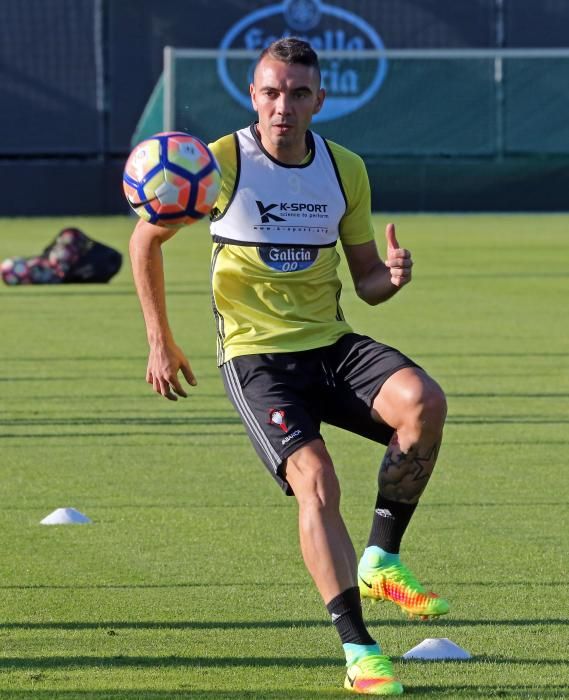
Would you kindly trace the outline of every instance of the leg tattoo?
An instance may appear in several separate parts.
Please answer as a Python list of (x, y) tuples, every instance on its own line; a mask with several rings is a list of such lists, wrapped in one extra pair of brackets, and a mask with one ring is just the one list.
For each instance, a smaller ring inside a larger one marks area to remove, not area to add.
[(406, 451), (402, 450), (396, 434), (394, 434), (382, 462), (379, 474), (379, 490), (384, 497), (392, 501), (410, 503), (417, 503), (433, 471), (440, 447), (441, 439), (425, 448), (420, 445), (413, 445)]

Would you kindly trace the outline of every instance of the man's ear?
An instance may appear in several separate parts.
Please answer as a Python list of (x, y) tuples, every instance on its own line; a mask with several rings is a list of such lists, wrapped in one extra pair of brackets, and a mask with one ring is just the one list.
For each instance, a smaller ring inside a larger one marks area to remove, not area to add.
[(253, 83), (251, 83), (249, 88), (250, 92), (250, 95), (253, 108), (256, 112), (258, 111), (256, 103), (255, 94), (255, 88)]
[(312, 114), (316, 114), (320, 112), (322, 108), (326, 95), (325, 89), (321, 88), (318, 91), (315, 106)]

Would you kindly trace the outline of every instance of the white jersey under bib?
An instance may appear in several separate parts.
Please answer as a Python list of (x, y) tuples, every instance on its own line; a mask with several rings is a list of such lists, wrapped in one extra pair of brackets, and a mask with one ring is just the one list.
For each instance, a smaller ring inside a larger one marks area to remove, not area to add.
[(334, 161), (323, 138), (309, 131), (311, 154), (309, 161), (300, 165), (287, 165), (274, 160), (262, 146), (254, 130), (255, 125), (236, 132), (238, 147), (237, 179), (232, 199), (223, 214), (211, 222), (210, 229), (215, 241), (247, 245), (278, 245), (326, 247), (335, 245), (339, 235), (339, 223), (346, 211), (346, 199)]

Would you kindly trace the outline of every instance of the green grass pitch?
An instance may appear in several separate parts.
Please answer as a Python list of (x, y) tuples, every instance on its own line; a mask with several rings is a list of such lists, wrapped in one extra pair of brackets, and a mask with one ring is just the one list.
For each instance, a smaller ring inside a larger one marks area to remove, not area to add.
[[(187, 400), (170, 403), (154, 394), (144, 381), (147, 343), (126, 255), (133, 218), (0, 220), (0, 257), (37, 254), (64, 225), (75, 225), (126, 254), (122, 271), (109, 285), (1, 288), (0, 401), (0, 699), (56, 698), (100, 700), (283, 698), (301, 700), (349, 697), (341, 688), (344, 674), (341, 646), (298, 553), (295, 500), (283, 497), (257, 459), (224, 393), (215, 363), (215, 342), (208, 287), (210, 241), (205, 223), (182, 231), (165, 248), (170, 318), (178, 341), (188, 354), (200, 383)], [(449, 417), (439, 464), (403, 544), (405, 560), (425, 583), (451, 600), (451, 615), (433, 624), (408, 621), (390, 604), (364, 605), (371, 631), (394, 659), (396, 671), (412, 698), (549, 698), (569, 696), (568, 477), (569, 375), (568, 306), (569, 216), (563, 215), (393, 216), (401, 244), (413, 250), (414, 282), (389, 303), (372, 309), (356, 298), (344, 268), (343, 309), (355, 329), (402, 348), (439, 380), (449, 396)], [(382, 451), (371, 443), (330, 428), (324, 432), (343, 484), (343, 512), (358, 551), (365, 545), (375, 498), (375, 479)], [(469, 662), (404, 662), (400, 656), (427, 637), (447, 637), (473, 654)], [(55, 508), (73, 506), (93, 519), (91, 526), (43, 527), (38, 522)], [(388, 216), (375, 217), (381, 251)]]

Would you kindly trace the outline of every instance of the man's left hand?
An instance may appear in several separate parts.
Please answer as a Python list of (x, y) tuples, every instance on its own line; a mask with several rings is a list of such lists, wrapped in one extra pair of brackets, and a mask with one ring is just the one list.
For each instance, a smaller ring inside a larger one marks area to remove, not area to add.
[(387, 256), (384, 264), (390, 269), (391, 278), (390, 279), (392, 284), (399, 288), (411, 281), (413, 263), (411, 258), (411, 254), (409, 250), (401, 248), (397, 240), (395, 230), (395, 225), (391, 223), (387, 224), (385, 234), (387, 242)]

